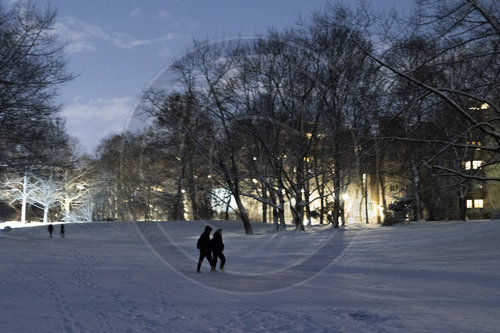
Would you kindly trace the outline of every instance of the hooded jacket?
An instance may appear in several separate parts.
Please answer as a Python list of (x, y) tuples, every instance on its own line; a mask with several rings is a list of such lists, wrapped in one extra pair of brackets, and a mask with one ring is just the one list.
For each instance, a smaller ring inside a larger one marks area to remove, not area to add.
[(197, 247), (200, 251), (201, 252), (210, 252), (211, 250), (210, 233), (212, 229), (210, 226), (206, 226), (204, 231), (200, 236), (197, 242)]
[(213, 235), (211, 242), (211, 247), (213, 252), (216, 253), (222, 253), (224, 249), (224, 243), (223, 243), (221, 234), (218, 229)]

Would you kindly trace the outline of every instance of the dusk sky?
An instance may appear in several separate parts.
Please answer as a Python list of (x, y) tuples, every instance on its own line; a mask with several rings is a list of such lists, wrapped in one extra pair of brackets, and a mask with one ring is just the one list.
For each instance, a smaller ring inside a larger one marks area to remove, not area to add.
[[(61, 100), (64, 105), (62, 114), (67, 120), (68, 133), (78, 138), (84, 149), (91, 152), (103, 138), (112, 133), (119, 133), (125, 129), (138, 97), (156, 75), (189, 48), (194, 40), (208, 40), (239, 36), (253, 36), (265, 33), (270, 27), (283, 28), (292, 25), (300, 15), (307, 20), (313, 12), (325, 8), (328, 0), (99, 0), (44, 0), (35, 2), (43, 8), (44, 2), (57, 9), (58, 13), (55, 29), (67, 45), (65, 50), (71, 72), (79, 76), (61, 89)], [(409, 10), (412, 0), (371, 0), (374, 6), (381, 9)]]

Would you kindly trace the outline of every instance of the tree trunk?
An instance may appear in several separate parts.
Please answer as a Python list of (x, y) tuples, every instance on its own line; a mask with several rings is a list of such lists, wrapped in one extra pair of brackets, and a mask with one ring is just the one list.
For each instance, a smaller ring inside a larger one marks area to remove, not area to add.
[[(268, 205), (264, 202), (263, 201), (261, 206), (262, 208), (262, 221), (263, 223), (267, 223), (268, 207)], [(269, 198), (267, 194), (268, 191), (267, 190), (265, 186), (265, 184), (262, 184), (263, 199), (266, 200), (270, 199)]]
[(226, 204), (224, 219), (227, 221), (229, 220), (229, 212), (231, 200), (231, 195), (228, 199), (227, 203)]
[(377, 199), (376, 202), (377, 205), (376, 210), (376, 216), (377, 222), (379, 225), (382, 221), (379, 206), (380, 208), (381, 190), (381, 185), (380, 164), (381, 164), (380, 153), (378, 147), (378, 142), (376, 138), (375, 141), (375, 152), (376, 156), (375, 163), (375, 182)]
[(174, 209), (174, 219), (177, 220), (184, 220), (184, 206), (183, 202), (184, 196), (182, 192), (183, 192), (184, 180), (184, 168), (182, 168), (181, 173), (177, 182), (176, 199), (175, 198)]
[(384, 215), (387, 211), (387, 204), (385, 190), (385, 178), (383, 173), (380, 173), (379, 177), (380, 184), (380, 188), (382, 200), (382, 205)]
[(303, 172), (304, 168), (302, 159), (300, 159), (296, 170), (296, 176), (295, 197), (295, 204), (292, 211), (293, 211), (294, 223), (296, 230), (304, 230), (304, 226), (303, 222), (304, 218), (304, 209), (303, 190), (305, 194), (305, 192)]
[(295, 198), (296, 202), (292, 210), (293, 220), (296, 230), (300, 230), (301, 231), (305, 230), (304, 223), (303, 225), (304, 213), (304, 203), (301, 195), (299, 195)]
[(278, 194), (279, 205), (278, 206), (280, 225), (281, 230), (286, 230), (285, 215), (285, 209), (284, 211), (285, 203), (285, 199), (283, 193), (283, 187), (281, 181), (280, 179), (278, 185), (279, 187), (277, 192)]
[(332, 221), (334, 228), (338, 228), (339, 226), (340, 208), (340, 201), (341, 193), (340, 189), (341, 185), (340, 175), (338, 171), (340, 168), (339, 164), (341, 163), (337, 160), (336, 161), (336, 167), (334, 171), (334, 204), (332, 216)]
[(275, 229), (275, 230), (279, 230), (279, 212), (278, 207), (277, 209), (278, 204), (275, 193), (271, 190), (270, 192), (269, 190), (269, 196), (272, 203), (272, 208), (273, 222)]
[(306, 221), (306, 225), (308, 226), (311, 224), (312, 216), (309, 202), (310, 200), (309, 186), (308, 185), (306, 180), (305, 184), (305, 188), (304, 197), (305, 201), (304, 206), (305, 204)]
[(279, 210), (277, 208), (273, 207), (273, 221), (275, 229), (275, 230), (279, 230)]
[(235, 200), (239, 210), (241, 220), (242, 220), (245, 231), (247, 235), (253, 234), (253, 232), (248, 215), (239, 195), (239, 192), (232, 196), (234, 196)]
[(369, 218), (368, 199), (368, 177), (366, 173), (361, 177), (363, 177), (362, 182), (363, 180), (364, 190), (364, 198), (365, 210), (365, 214), (366, 224), (370, 223), (369, 222)]
[(65, 218), (69, 218), (70, 216), (70, 201), (68, 197), (65, 197), (64, 200), (64, 210)]
[(26, 221), (26, 212), (27, 198), (28, 196), (26, 190), (27, 190), (28, 182), (28, 177), (25, 173), (23, 180), (23, 190), (22, 195), (21, 214), (21, 223), (25, 223)]
[(49, 208), (46, 204), (46, 206), (44, 206), (43, 211), (43, 223), (47, 223), (48, 221), (48, 216)]
[(199, 220), (201, 219), (201, 215), (199, 211), (198, 203), (196, 195), (196, 186), (194, 176), (193, 166), (191, 162), (190, 164), (189, 175), (189, 197), (191, 202), (192, 218), (195, 220)]
[(417, 165), (413, 157), (411, 159), (411, 167), (413, 179), (413, 188), (414, 204), (414, 208), (415, 220), (418, 221), (422, 221), (421, 212), (421, 206), (419, 193), (420, 189), (420, 182)]
[(345, 215), (344, 204), (344, 200), (341, 200), (341, 215), (340, 213), (341, 221), (341, 226), (344, 227), (345, 225)]
[(324, 191), (320, 192), (320, 212), (319, 216), (320, 220), (320, 224), (324, 224), (324, 209), (325, 211), (324, 201), (323, 192)]
[(458, 205), (459, 205), (460, 218), (462, 221), (466, 221), (467, 219), (467, 208), (466, 199), (465, 195), (461, 195), (464, 193), (461, 191), (459, 193), (459, 201)]

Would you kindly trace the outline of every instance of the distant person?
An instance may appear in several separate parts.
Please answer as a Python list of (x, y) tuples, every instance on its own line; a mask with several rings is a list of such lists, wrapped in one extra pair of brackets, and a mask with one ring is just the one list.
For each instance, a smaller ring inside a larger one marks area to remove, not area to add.
[(217, 229), (214, 233), (212, 238), (211, 241), (211, 247), (213, 255), (213, 262), (214, 268), (217, 264), (217, 261), (219, 257), (221, 261), (220, 265), (220, 268), (221, 272), (224, 268), (224, 264), (225, 266), (226, 259), (223, 253), (224, 248), (224, 244), (222, 238), (222, 229)]
[(63, 238), (65, 237), (65, 226), (66, 225), (62, 224), (60, 226), (60, 237)]
[(197, 272), (200, 273), (201, 265), (204, 259), (207, 258), (211, 267), (211, 270), (214, 272), (215, 268), (211, 255), (211, 245), (210, 234), (212, 229), (208, 224), (205, 228), (205, 230), (200, 236), (197, 242), (197, 248), (198, 248), (200, 252), (199, 259), (197, 267)]
[(49, 224), (48, 229), (50, 236), (50, 238), (52, 238), (52, 234), (54, 230), (54, 228), (52, 224)]

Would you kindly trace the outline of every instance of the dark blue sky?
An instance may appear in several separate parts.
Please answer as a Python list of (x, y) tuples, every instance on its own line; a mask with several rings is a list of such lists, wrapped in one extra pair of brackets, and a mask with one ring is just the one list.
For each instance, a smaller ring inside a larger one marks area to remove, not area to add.
[[(67, 43), (66, 52), (71, 71), (79, 76), (62, 89), (61, 99), (64, 104), (63, 114), (67, 119), (68, 131), (79, 139), (85, 149), (90, 150), (104, 137), (112, 132), (117, 133), (124, 129), (138, 97), (160, 70), (185, 51), (195, 39), (213, 39), (243, 35), (256, 35), (264, 33), (270, 27), (282, 28), (292, 25), (300, 15), (306, 20), (311, 17), (312, 12), (324, 9), (328, 0), (84, 0), (38, 0), (40, 5), (45, 2), (58, 10), (56, 31)], [(381, 9), (395, 8), (399, 10), (408, 10), (413, 0), (371, 0), (374, 7)], [(343, 3), (354, 4), (352, 0)]]

